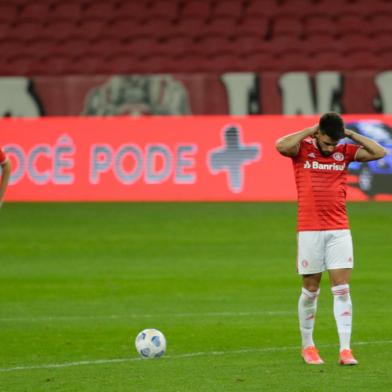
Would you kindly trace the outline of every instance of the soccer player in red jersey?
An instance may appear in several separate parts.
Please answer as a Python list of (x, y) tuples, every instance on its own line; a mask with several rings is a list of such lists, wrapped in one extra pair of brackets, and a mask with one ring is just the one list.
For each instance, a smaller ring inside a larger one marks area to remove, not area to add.
[(2, 205), (5, 193), (8, 183), (11, 172), (11, 166), (9, 161), (7, 157), (0, 147), (0, 163), (1, 169), (0, 190), (0, 209)]
[[(302, 356), (307, 364), (323, 364), (313, 341), (313, 332), (322, 272), (328, 271), (334, 302), (333, 308), (340, 342), (339, 363), (343, 365), (355, 365), (359, 362), (354, 358), (350, 346), (352, 323), (352, 304), (350, 296), (349, 283), (354, 262), (352, 240), (346, 210), (346, 185), (348, 164), (353, 160), (363, 162), (380, 159), (386, 155), (384, 148), (374, 141), (345, 128), (342, 118), (337, 113), (325, 113), (320, 119), (317, 125), (283, 137), (277, 140), (276, 147), (281, 155), (292, 158), (298, 196), (298, 219), (297, 230), (298, 248), (297, 269), (302, 278), (303, 286), (298, 305), (299, 322), (302, 340)], [(357, 144), (338, 144), (345, 137), (352, 139)]]

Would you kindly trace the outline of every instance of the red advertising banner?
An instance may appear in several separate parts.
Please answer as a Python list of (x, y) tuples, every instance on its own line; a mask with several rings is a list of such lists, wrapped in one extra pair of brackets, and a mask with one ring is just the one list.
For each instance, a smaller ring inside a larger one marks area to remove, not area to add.
[[(318, 121), (318, 116), (212, 116), (190, 117), (126, 117), (84, 118), (80, 117), (28, 119), (4, 119), (1, 123), (1, 144), (11, 160), (13, 169), (7, 199), (14, 201), (234, 201), (283, 201), (296, 199), (296, 192), (290, 159), (282, 157), (275, 151), (275, 142), (278, 137), (314, 124)], [(392, 190), (387, 189), (392, 179), (391, 150), (388, 156), (376, 167), (367, 166), (355, 167), (350, 174), (348, 198), (352, 200), (366, 200), (370, 197), (377, 200), (392, 200)], [(365, 116), (346, 116), (345, 120), (352, 123), (360, 132), (370, 130), (387, 146), (392, 147), (388, 125), (392, 123), (392, 116), (375, 116), (369, 122)]]

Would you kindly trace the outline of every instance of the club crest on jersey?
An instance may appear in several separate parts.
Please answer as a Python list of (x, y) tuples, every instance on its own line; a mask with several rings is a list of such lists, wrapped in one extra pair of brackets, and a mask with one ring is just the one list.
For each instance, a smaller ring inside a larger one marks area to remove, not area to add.
[(340, 162), (344, 160), (344, 156), (343, 154), (339, 152), (335, 152), (332, 156), (335, 160)]
[(327, 164), (323, 164), (316, 161), (308, 162), (310, 161), (305, 161), (304, 165), (304, 169), (326, 170), (341, 171), (343, 171), (344, 170), (346, 166), (344, 162), (342, 165), (335, 164), (337, 163)]

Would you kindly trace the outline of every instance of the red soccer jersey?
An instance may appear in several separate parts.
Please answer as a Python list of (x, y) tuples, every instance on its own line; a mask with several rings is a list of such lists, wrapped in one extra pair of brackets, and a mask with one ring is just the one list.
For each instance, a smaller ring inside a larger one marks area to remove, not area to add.
[(0, 164), (3, 164), (5, 162), (6, 158), (6, 156), (2, 149), (0, 147)]
[(347, 174), (348, 164), (354, 159), (359, 146), (351, 144), (342, 144), (338, 145), (330, 156), (325, 157), (321, 154), (316, 145), (314, 139), (306, 139), (301, 142), (298, 153), (293, 159), (293, 164), (298, 196), (298, 214), (297, 231), (304, 231), (349, 229), (349, 224), (346, 211), (345, 199), (346, 201)]

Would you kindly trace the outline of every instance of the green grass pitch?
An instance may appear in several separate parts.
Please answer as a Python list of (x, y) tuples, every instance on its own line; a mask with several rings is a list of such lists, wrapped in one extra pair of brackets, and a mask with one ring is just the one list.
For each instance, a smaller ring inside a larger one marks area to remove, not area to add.
[[(326, 275), (323, 280), (316, 323), (315, 338), (326, 364), (318, 367), (305, 366), (299, 355), (299, 335), (296, 311), (301, 282), (295, 271), (296, 239), (295, 229), (296, 207), (294, 203), (170, 203), (25, 204), (9, 203), (1, 210), (0, 273), (0, 391), (73, 391), (77, 392), (122, 391), (185, 391), (391, 391), (392, 315), (390, 302), (392, 290), (392, 203), (361, 203), (348, 205), (355, 247), (355, 267), (351, 287), (354, 309), (353, 349), (361, 364), (355, 367), (341, 367), (337, 364), (338, 340), (332, 312), (332, 300)], [(134, 338), (140, 330), (151, 327), (163, 330), (168, 342), (167, 354), (159, 360), (140, 360), (134, 348)]]

